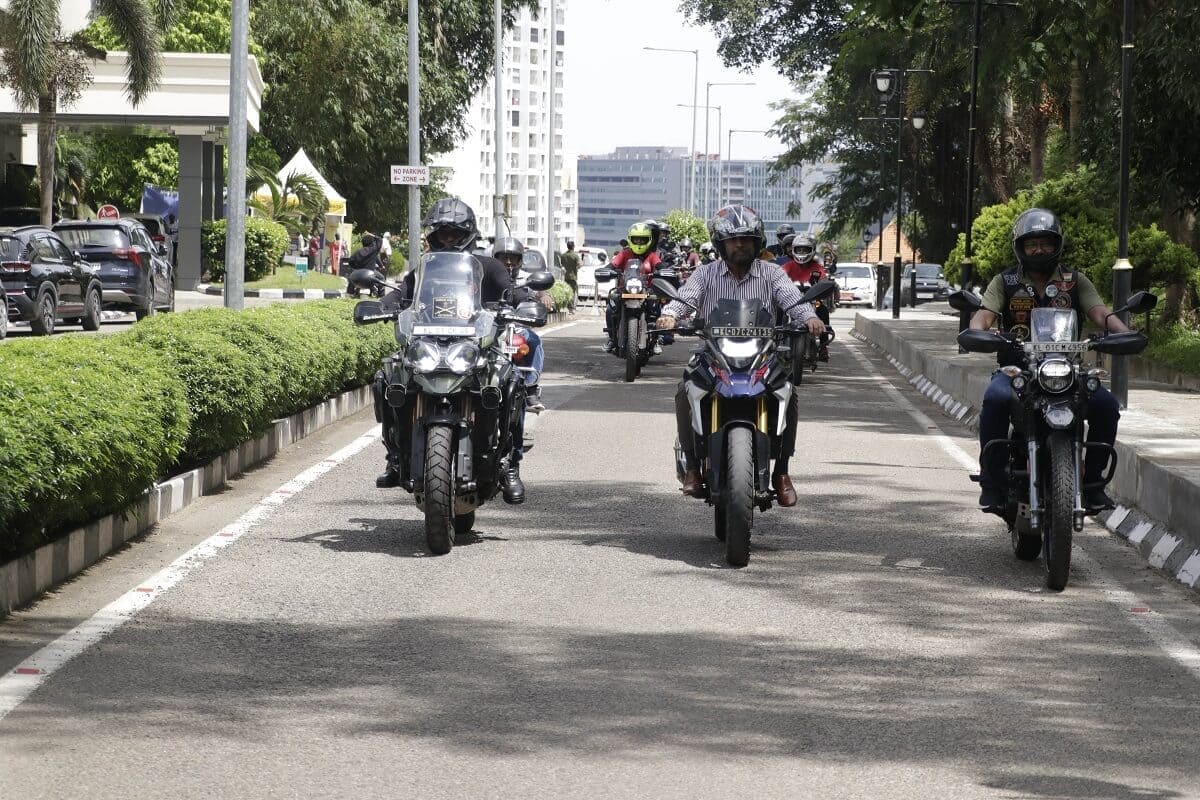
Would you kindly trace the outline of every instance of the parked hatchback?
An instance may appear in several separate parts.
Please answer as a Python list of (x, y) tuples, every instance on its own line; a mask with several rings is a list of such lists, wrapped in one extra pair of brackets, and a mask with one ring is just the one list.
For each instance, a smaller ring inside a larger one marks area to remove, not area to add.
[(0, 282), (3, 286), (6, 311), (0, 336), (6, 335), (8, 322), (27, 321), (35, 335), (53, 334), (58, 319), (70, 324), (82, 324), (85, 330), (96, 330), (100, 328), (102, 285), (94, 267), (70, 250), (59, 237), (49, 229), (41, 226), (26, 226), (17, 228), (0, 228)]
[(53, 229), (71, 247), (77, 250), (96, 267), (103, 286), (104, 309), (120, 311), (132, 311), (138, 320), (161, 311), (173, 311), (175, 275), (167, 256), (167, 248), (152, 241), (146, 228), (138, 220), (122, 218), (114, 220), (61, 221)]

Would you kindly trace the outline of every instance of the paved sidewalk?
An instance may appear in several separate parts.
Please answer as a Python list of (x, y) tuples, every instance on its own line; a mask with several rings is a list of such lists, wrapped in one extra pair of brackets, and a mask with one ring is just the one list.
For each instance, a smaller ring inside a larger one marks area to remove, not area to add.
[[(1200, 394), (1142, 381), (1131, 381), (1128, 410), (1123, 410), (1117, 446), (1120, 462), (1110, 490), (1131, 510), (1119, 509), (1108, 517), (1105, 524), (1143, 551), (1152, 565), (1165, 569), (1190, 586), (1200, 586)], [(994, 358), (985, 354), (959, 354), (956, 343), (957, 317), (948, 315), (944, 303), (915, 309), (902, 309), (900, 320), (893, 320), (890, 312), (860, 311), (855, 322), (855, 334), (890, 355), (914, 385), (955, 417), (973, 426), (980, 399), (995, 367)]]

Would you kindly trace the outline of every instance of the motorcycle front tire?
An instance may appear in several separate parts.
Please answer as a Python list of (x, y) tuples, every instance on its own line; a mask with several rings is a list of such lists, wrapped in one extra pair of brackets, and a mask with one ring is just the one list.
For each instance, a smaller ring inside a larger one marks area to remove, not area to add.
[(454, 547), (456, 531), (454, 509), (454, 472), (455, 429), (445, 425), (433, 425), (428, 428), (426, 442), (424, 485), (424, 511), (427, 545), (433, 555), (446, 555)]
[(745, 567), (749, 560), (750, 540), (755, 502), (755, 474), (753, 432), (746, 427), (738, 427), (730, 430), (727, 436), (724, 503), (725, 529), (725, 555), (727, 563), (736, 567)]
[(1048, 487), (1047, 519), (1043, 526), (1043, 553), (1046, 571), (1046, 587), (1054, 591), (1062, 591), (1068, 583), (1070, 570), (1074, 513), (1075, 483), (1074, 442), (1067, 432), (1053, 432), (1049, 438), (1050, 464)]
[(625, 320), (626, 331), (625, 340), (625, 369), (624, 378), (625, 382), (633, 382), (637, 376), (640, 370), (638, 362), (639, 354), (639, 317), (633, 316)]

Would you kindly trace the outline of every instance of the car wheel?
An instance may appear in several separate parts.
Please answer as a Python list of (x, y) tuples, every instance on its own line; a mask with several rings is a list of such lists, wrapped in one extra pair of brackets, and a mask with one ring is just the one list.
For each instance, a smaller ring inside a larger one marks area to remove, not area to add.
[(6, 338), (8, 330), (8, 319), (7, 304), (0, 314), (0, 341)]
[(88, 292), (87, 300), (85, 302), (85, 314), (81, 321), (84, 331), (96, 331), (100, 329), (102, 317), (101, 310), (101, 294), (99, 289), (93, 289)]
[(39, 295), (35, 307), (34, 314), (30, 321), (30, 326), (34, 335), (40, 336), (53, 334), (55, 327), (55, 320), (57, 308), (57, 302), (52, 290), (44, 289)]
[(139, 321), (145, 318), (155, 316), (157, 312), (155, 304), (155, 297), (156, 291), (152, 282), (148, 290), (148, 301), (146, 307), (141, 309), (135, 309), (135, 319)]

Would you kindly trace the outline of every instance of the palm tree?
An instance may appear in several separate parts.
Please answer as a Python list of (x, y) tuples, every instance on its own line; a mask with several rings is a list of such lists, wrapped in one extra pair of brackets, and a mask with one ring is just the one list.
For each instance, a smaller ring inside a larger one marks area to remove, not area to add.
[[(59, 0), (10, 0), (7, 9), (0, 9), (0, 82), (10, 88), (19, 107), (38, 109), (38, 162), (42, 223), (51, 224), (54, 201), (55, 156), (57, 135), (56, 114), (60, 102), (65, 108), (75, 103), (92, 77), (85, 59), (103, 59), (106, 53), (87, 44), (79, 34), (63, 38), (59, 13)], [(106, 17), (129, 52), (126, 87), (127, 96), (136, 107), (158, 83), (161, 70), (162, 31), (172, 23), (177, 0), (94, 0), (93, 15)]]
[(274, 173), (259, 171), (254, 177), (260, 185), (265, 185), (270, 194), (269, 200), (257, 194), (252, 195), (249, 204), (257, 214), (284, 225), (290, 232), (307, 231), (315, 229), (324, 216), (328, 207), (328, 200), (316, 177), (306, 173), (290, 172), (282, 184)]

